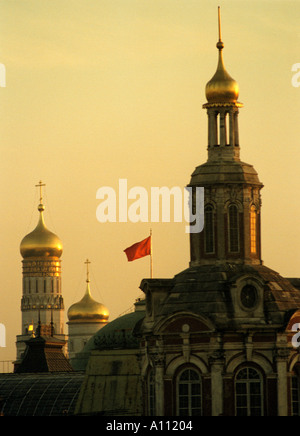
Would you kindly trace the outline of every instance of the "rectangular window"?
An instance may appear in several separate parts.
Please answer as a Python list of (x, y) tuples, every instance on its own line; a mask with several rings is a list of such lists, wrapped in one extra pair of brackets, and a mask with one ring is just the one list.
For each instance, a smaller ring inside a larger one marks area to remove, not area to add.
[(229, 250), (231, 253), (235, 253), (239, 252), (239, 235), (238, 214), (238, 210), (236, 206), (232, 204), (229, 208)]
[(293, 376), (291, 379), (291, 392), (292, 412), (292, 416), (300, 416), (299, 403), (299, 381), (297, 376)]
[(210, 254), (214, 253), (214, 226), (213, 213), (213, 209), (211, 206), (207, 206), (205, 210), (204, 230), (205, 242), (205, 253)]
[(252, 254), (255, 254), (257, 250), (256, 244), (257, 236), (256, 231), (257, 219), (256, 210), (254, 206), (251, 207), (250, 216), (250, 249)]

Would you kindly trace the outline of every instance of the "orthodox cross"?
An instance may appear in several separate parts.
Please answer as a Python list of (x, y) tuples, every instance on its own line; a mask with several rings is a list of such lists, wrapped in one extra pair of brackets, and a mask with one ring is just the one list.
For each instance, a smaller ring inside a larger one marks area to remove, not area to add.
[(90, 282), (89, 275), (89, 264), (91, 263), (88, 259), (84, 262), (87, 266), (87, 277), (86, 282)]
[(43, 181), (40, 181), (39, 184), (35, 185), (35, 186), (40, 188), (40, 203), (41, 205), (43, 200), (42, 193), (42, 187), (47, 186), (41, 182)]

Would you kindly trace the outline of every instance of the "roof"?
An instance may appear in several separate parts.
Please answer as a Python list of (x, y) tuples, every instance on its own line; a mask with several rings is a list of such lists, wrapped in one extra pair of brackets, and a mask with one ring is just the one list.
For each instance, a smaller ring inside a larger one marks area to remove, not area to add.
[(300, 290), (293, 286), (289, 280), (282, 277), (278, 273), (263, 265), (252, 265), (227, 263), (219, 265), (204, 265), (191, 267), (178, 274), (172, 279), (166, 280), (146, 279), (142, 281), (141, 288), (146, 293), (156, 290), (160, 292), (165, 291), (166, 297), (157, 308), (156, 317), (157, 322), (167, 316), (184, 311), (200, 315), (210, 320), (216, 328), (229, 329), (236, 328), (240, 320), (235, 317), (234, 301), (231, 290), (242, 277), (250, 277), (260, 282), (263, 290), (263, 301), (265, 324), (270, 326), (275, 324), (284, 329), (293, 313), (300, 308)]
[(65, 341), (61, 341), (53, 337), (43, 337), (39, 336), (39, 337), (32, 338), (26, 341), (27, 347), (25, 351), (24, 357), (20, 364), (16, 368), (15, 372), (20, 373), (30, 373), (53, 372), (60, 372), (73, 371), (73, 369), (63, 353), (62, 348), (65, 344)]
[(75, 357), (71, 361), (72, 367), (76, 370), (85, 370), (90, 354), (92, 350), (132, 349), (139, 348), (139, 340), (135, 333), (145, 316), (145, 312), (144, 301), (135, 302), (135, 311), (121, 316), (110, 322), (91, 337), (81, 352), (77, 353)]
[(52, 416), (73, 415), (84, 376), (83, 372), (70, 372), (66, 373), (51, 373), (29, 374), (0, 374), (0, 415), (9, 416)]

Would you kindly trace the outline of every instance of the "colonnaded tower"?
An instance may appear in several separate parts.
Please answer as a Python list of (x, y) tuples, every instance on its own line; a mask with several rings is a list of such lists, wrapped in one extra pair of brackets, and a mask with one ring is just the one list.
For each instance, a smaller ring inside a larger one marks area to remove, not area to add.
[(20, 252), (23, 258), (22, 262), (23, 266), (22, 297), (21, 301), (22, 323), (22, 330), (21, 334), (17, 336), (16, 347), (17, 345), (17, 361), (21, 358), (26, 346), (26, 341), (36, 333), (38, 326), (40, 326), (39, 334), (42, 336), (52, 336), (65, 341), (64, 328), (64, 305), (61, 287), (61, 257), (63, 250), (62, 242), (54, 233), (47, 229), (44, 219), (44, 213), (45, 207), (43, 203), (42, 189), (45, 185), (41, 182), (37, 186), (40, 190), (40, 199), (38, 207), (39, 216), (38, 223), (35, 229), (24, 237), (20, 245)]
[(206, 163), (198, 166), (192, 175), (190, 186), (200, 186), (205, 188), (205, 221), (204, 231), (200, 233), (191, 233), (191, 266), (204, 265), (214, 265), (229, 262), (236, 264), (250, 264), (257, 265), (262, 264), (261, 253), (261, 227), (260, 223), (261, 209), (260, 191), (263, 186), (253, 166), (240, 160), (240, 150), (238, 120), (239, 109), (243, 107), (242, 103), (238, 102), (239, 90), (238, 83), (228, 74), (223, 61), (223, 52), (224, 44), (221, 38), (220, 20), (219, 19), (218, 64), (216, 72), (212, 78), (206, 85), (205, 91), (207, 102), (202, 106), (207, 110), (208, 120), (208, 158)]

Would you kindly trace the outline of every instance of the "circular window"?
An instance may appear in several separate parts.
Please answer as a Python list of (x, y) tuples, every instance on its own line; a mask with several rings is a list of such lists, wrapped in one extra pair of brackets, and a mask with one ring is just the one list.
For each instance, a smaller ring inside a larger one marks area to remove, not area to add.
[(240, 296), (241, 302), (244, 307), (248, 309), (251, 309), (256, 305), (258, 297), (256, 288), (252, 285), (246, 285), (242, 288)]

